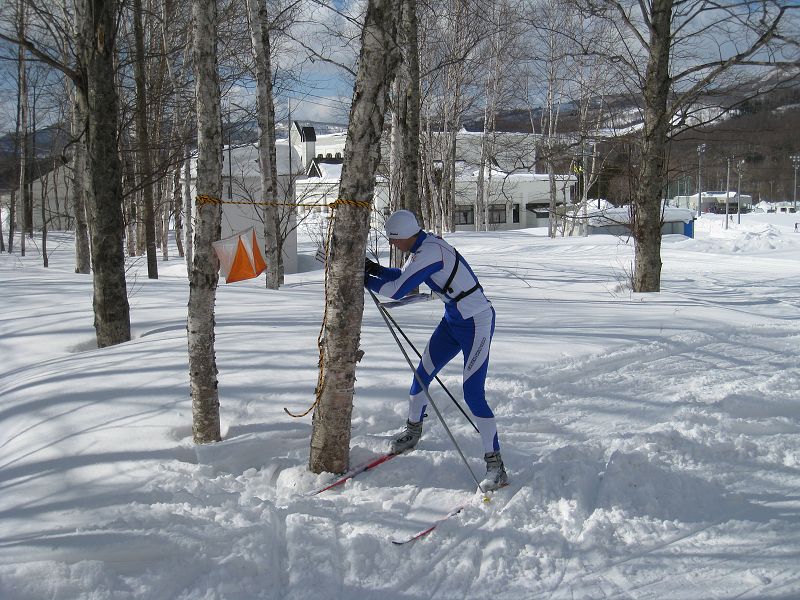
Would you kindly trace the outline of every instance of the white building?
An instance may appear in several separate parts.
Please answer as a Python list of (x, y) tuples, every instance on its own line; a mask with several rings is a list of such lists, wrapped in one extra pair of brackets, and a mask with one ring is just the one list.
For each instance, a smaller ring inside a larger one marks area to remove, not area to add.
[[(264, 202), (287, 202), (292, 170), (296, 174), (302, 162), (302, 155), (297, 148), (289, 145), (288, 140), (276, 140), (276, 152), (278, 179), (278, 191), (277, 198), (264, 198), (261, 192), (260, 167), (257, 144), (249, 144), (234, 146), (225, 146), (223, 153), (223, 173), (222, 238), (226, 237), (245, 230), (253, 226), (263, 247), (263, 208), (258, 204)], [(295, 212), (292, 206), (279, 206), (286, 233), (283, 249), (284, 273), (289, 274), (297, 272), (297, 241)], [(194, 194), (194, 183), (196, 159), (192, 159), (192, 193)]]
[[(529, 172), (505, 172), (496, 167), (484, 177), (485, 192), (488, 205), (489, 229), (502, 230), (547, 226), (549, 220), (550, 184), (548, 175)], [(305, 176), (295, 182), (296, 201), (308, 207), (299, 211), (327, 212), (327, 205), (337, 200), (346, 134), (311, 136), (306, 129), (296, 124), (293, 128), (293, 144), (305, 157), (314, 156), (306, 165)], [(478, 175), (475, 165), (479, 159), (481, 135), (463, 132), (457, 139), (458, 160), (456, 167), (456, 229), (463, 231), (474, 230)], [(520, 134), (507, 134), (514, 137), (514, 143), (504, 146), (510, 149), (507, 163), (532, 165), (535, 159), (531, 136)], [(556, 175), (557, 204), (563, 206), (574, 201), (576, 179), (575, 175)], [(379, 177), (376, 183), (374, 206), (379, 219), (389, 211), (389, 192), (387, 179)], [(523, 138), (532, 145), (528, 148), (522, 143)]]
[[(733, 214), (737, 213), (739, 204), (743, 213), (752, 210), (752, 196), (745, 194), (741, 194), (737, 197), (736, 191), (705, 191), (701, 193), (702, 197), (701, 213), (709, 213), (726, 214), (726, 202), (727, 204), (727, 214)], [(670, 205), (679, 208), (687, 208), (697, 212), (698, 194), (686, 196), (676, 196), (670, 201)]]
[(754, 212), (767, 213), (796, 213), (795, 204), (792, 202), (785, 201), (777, 202), (769, 202), (763, 201), (754, 206)]
[[(590, 211), (588, 217), (589, 234), (606, 234), (622, 236), (630, 236), (631, 206), (625, 206), (617, 207), (608, 206)], [(694, 238), (694, 222), (696, 211), (691, 209), (662, 206), (662, 220), (661, 235), (678, 234)]]

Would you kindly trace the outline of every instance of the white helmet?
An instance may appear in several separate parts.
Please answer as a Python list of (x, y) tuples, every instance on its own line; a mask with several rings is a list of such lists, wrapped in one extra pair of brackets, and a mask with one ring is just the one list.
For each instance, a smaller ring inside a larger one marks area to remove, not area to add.
[(419, 233), (421, 229), (414, 214), (410, 211), (406, 210), (398, 210), (391, 215), (386, 221), (385, 226), (387, 237), (390, 239), (408, 239)]

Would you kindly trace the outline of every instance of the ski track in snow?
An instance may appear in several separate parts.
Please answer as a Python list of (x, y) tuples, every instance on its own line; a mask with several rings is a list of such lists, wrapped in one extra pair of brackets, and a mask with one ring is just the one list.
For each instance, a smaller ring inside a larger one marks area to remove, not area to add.
[[(5, 600), (72, 599), (452, 599), (713, 599), (800, 598), (800, 371), (797, 352), (800, 347), (800, 235), (793, 237), (790, 227), (756, 221), (736, 232), (723, 232), (712, 216), (698, 221), (700, 240), (665, 237), (663, 291), (655, 295), (630, 294), (624, 283), (631, 247), (614, 237), (545, 240), (528, 231), (455, 235), (460, 252), (470, 257), (499, 314), (486, 395), (495, 412), (512, 484), (483, 504), (439, 423), (429, 418), (420, 447), (317, 497), (303, 495), (334, 478), (306, 471), (310, 419), (288, 419), (282, 409), (306, 408), (314, 391), (321, 300), (321, 272), (298, 273), (281, 292), (267, 292), (256, 282), (219, 288), (217, 350), (225, 442), (208, 446), (192, 445), (185, 352), (185, 271), (178, 262), (162, 263), (162, 280), (136, 281), (132, 305), (135, 334), (130, 343), (98, 351), (92, 344), (91, 314), (85, 279), (71, 273), (68, 253), (47, 272), (15, 257), (0, 258), (4, 297), (0, 299), (0, 415), (5, 429), (0, 441), (0, 597)], [(373, 307), (366, 308), (353, 421), (352, 465), (378, 455), (403, 422), (409, 375)], [(398, 309), (393, 313), (420, 350), (442, 310), (432, 301)], [(440, 389), (431, 391), (477, 473), (481, 469), (480, 441)], [(388, 540), (428, 525), (467, 498), (469, 505), (426, 537), (398, 548)], [(460, 370), (451, 366), (440, 377), (460, 398)]]

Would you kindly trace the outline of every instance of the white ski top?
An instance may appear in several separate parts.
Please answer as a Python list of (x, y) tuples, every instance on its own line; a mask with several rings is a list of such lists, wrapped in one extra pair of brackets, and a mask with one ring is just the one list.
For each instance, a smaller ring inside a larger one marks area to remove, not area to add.
[(395, 299), (401, 298), (423, 283), (430, 287), (445, 303), (445, 317), (449, 320), (459, 320), (466, 319), (491, 308), (491, 304), (484, 294), (476, 276), (468, 264), (452, 246), (439, 237), (422, 231), (411, 249), (411, 255), (401, 269), (382, 267), (379, 275), (375, 276), (369, 275), (365, 276), (365, 285), (375, 293)]

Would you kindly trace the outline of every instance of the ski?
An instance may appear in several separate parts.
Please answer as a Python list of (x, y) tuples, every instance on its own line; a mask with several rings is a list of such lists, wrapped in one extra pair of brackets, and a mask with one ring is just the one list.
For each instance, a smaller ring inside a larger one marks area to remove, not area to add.
[(334, 482), (307, 494), (313, 496), (343, 484), (361, 473), (374, 468), (384, 463), (398, 455), (398, 454), (389, 452), (367, 462), (350, 469)]
[(469, 501), (459, 504), (444, 516), (431, 523), (429, 526), (415, 533), (402, 537), (398, 537), (391, 540), (394, 545), (404, 545), (427, 535), (433, 531), (442, 523), (448, 519), (460, 513), (467, 505)]
[[(402, 537), (396, 537), (391, 540), (394, 545), (403, 545), (421, 538), (429, 534), (445, 521), (460, 513), (470, 504), (474, 501), (474, 496), (456, 506), (444, 516), (434, 521), (429, 525), (423, 529), (415, 533)], [(506, 484), (488, 493), (494, 495), (498, 490), (508, 486), (507, 482)]]

